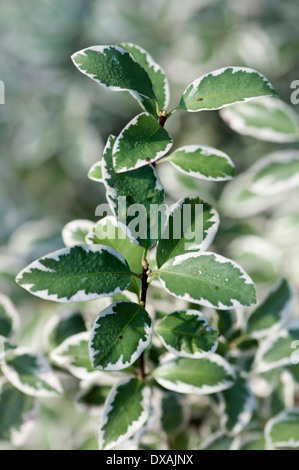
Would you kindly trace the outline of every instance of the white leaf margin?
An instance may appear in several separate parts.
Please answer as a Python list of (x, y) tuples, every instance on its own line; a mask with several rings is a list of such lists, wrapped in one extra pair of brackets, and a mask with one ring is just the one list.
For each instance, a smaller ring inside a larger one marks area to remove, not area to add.
[[(116, 287), (113, 291), (101, 294), (95, 293), (86, 294), (84, 290), (82, 289), (77, 292), (69, 298), (65, 297), (60, 297), (56, 294), (49, 294), (47, 289), (39, 291), (31, 291), (34, 284), (30, 283), (26, 284), (20, 283), (24, 273), (31, 273), (31, 270), (36, 269), (43, 271), (54, 272), (47, 268), (40, 263), (41, 260), (52, 259), (59, 261), (60, 257), (69, 254), (71, 250), (80, 247), (87, 253), (89, 252), (101, 254), (104, 251), (106, 251), (115, 257), (125, 265), (123, 266), (128, 266), (126, 260), (114, 249), (105, 245), (91, 245), (79, 244), (73, 246), (58, 250), (43, 257), (31, 263), (18, 274), (15, 281), (23, 288), (32, 294), (43, 299), (64, 303), (79, 302), (99, 299), (103, 297), (112, 296), (122, 292), (121, 287)], [(128, 286), (130, 282), (126, 285)]]
[[(116, 371), (124, 369), (128, 367), (134, 363), (151, 342), (153, 331), (153, 323), (152, 319), (148, 313), (148, 316), (151, 322), (151, 326), (148, 326), (147, 323), (144, 323), (144, 333), (146, 336), (146, 340), (144, 341), (140, 338), (135, 351), (131, 356), (129, 360), (125, 362), (123, 360), (123, 355), (121, 355), (116, 363), (109, 362), (105, 367), (95, 367), (94, 361), (97, 351), (93, 348), (92, 343), (94, 338), (97, 334), (96, 330), (100, 328), (101, 324), (99, 323), (101, 319), (108, 315), (117, 315), (116, 307), (120, 304), (124, 304), (132, 305), (131, 301), (120, 299), (113, 303), (100, 313), (100, 314), (96, 319), (90, 333), (89, 346), (89, 353), (92, 366), (97, 370), (97, 369), (105, 371)], [(138, 305), (134, 303), (134, 306)], [(139, 307), (143, 308), (142, 306)]]
[(66, 247), (69, 247), (83, 243), (83, 240), (81, 241), (76, 240), (76, 234), (77, 230), (79, 230), (88, 234), (94, 226), (94, 222), (91, 221), (87, 219), (77, 219), (71, 221), (64, 226), (62, 230), (62, 238), (64, 243)]
[[(113, 165), (116, 169), (117, 165), (117, 161), (119, 157), (118, 153), (119, 151), (120, 143), (124, 138), (125, 133), (132, 127), (138, 126), (139, 121), (142, 116), (146, 116), (150, 118), (156, 122), (155, 118), (147, 112), (143, 112), (134, 117), (122, 130), (116, 140), (114, 144), (112, 152), (113, 156)], [(166, 154), (170, 150), (173, 145), (173, 140), (166, 130), (167, 129), (161, 128), (166, 131), (169, 137), (170, 141), (171, 142), (167, 143), (164, 149), (157, 152), (150, 157), (150, 162), (153, 163)], [(136, 161), (134, 165), (129, 167), (123, 167), (117, 170), (117, 173), (121, 173), (136, 169), (149, 164), (147, 160), (141, 158)], [(157, 121), (157, 130), (159, 130), (159, 125)]]
[(242, 135), (246, 135), (267, 141), (280, 143), (284, 143), (298, 141), (299, 137), (299, 116), (293, 109), (284, 102), (278, 98), (268, 97), (261, 97), (259, 100), (259, 104), (263, 105), (270, 113), (277, 110), (284, 112), (292, 122), (297, 131), (295, 134), (290, 134), (277, 131), (265, 124), (263, 127), (256, 127), (252, 125), (247, 125), (243, 117), (239, 114), (238, 110), (240, 110), (249, 117), (254, 116), (256, 111), (253, 112), (250, 104), (239, 103), (230, 107), (220, 111), (220, 115), (224, 122), (232, 129)]
[[(200, 359), (194, 359), (198, 361), (203, 360), (207, 360), (223, 368), (227, 374), (231, 376), (232, 380), (226, 380), (222, 382), (219, 382), (213, 386), (209, 385), (204, 385), (200, 387), (182, 382), (178, 380), (174, 382), (163, 378), (158, 377), (153, 373), (155, 379), (160, 385), (168, 390), (171, 390), (178, 393), (186, 394), (190, 394), (203, 395), (216, 393), (227, 389), (233, 386), (236, 378), (236, 374), (234, 370), (230, 364), (221, 356), (215, 353)], [(175, 362), (177, 358), (168, 360), (168, 354), (165, 357), (166, 360), (161, 363), (161, 367), (171, 362)], [(200, 368), (200, 361), (198, 364)]]
[(279, 423), (284, 422), (292, 422), (293, 418), (290, 416), (290, 412), (298, 415), (297, 419), (299, 423), (299, 408), (292, 408), (294, 409), (284, 410), (280, 413), (271, 419), (266, 423), (264, 432), (265, 432), (266, 443), (268, 448), (272, 449), (278, 447), (282, 447), (299, 448), (299, 438), (297, 441), (294, 439), (290, 439), (286, 441), (275, 441), (274, 443), (271, 437), (271, 432), (274, 426)]
[(34, 397), (61, 397), (63, 394), (63, 389), (59, 380), (53, 371), (46, 357), (40, 353), (34, 353), (27, 348), (20, 348), (22, 347), (10, 351), (10, 355), (14, 357), (18, 356), (27, 355), (33, 356), (37, 358), (37, 363), (39, 367), (38, 375), (35, 376), (46, 382), (51, 387), (56, 390), (49, 390), (41, 388), (36, 388), (30, 385), (22, 383), (18, 373), (14, 369), (14, 368), (5, 363), (1, 365), (1, 369), (5, 377), (12, 385), (25, 394)]
[[(233, 74), (240, 72), (245, 72), (251, 74), (258, 75), (266, 83), (269, 88), (273, 90), (273, 94), (276, 94), (273, 86), (270, 82), (264, 75), (257, 71), (253, 69), (245, 67), (233, 66), (224, 67), (208, 73), (200, 77), (187, 86), (182, 95), (182, 98), (187, 91), (192, 85), (192, 89), (189, 92), (192, 100), (192, 94), (195, 94), (202, 80), (209, 76), (216, 77), (223, 74), (229, 69), (231, 69)], [(244, 98), (240, 100), (237, 100), (232, 103), (225, 104), (221, 106), (213, 108), (201, 108), (197, 110), (188, 110), (188, 112), (196, 112), (208, 110), (217, 110), (229, 106), (234, 103), (238, 103), (247, 102), (260, 97), (264, 96), (268, 96), (268, 94), (262, 95), (251, 97)]]
[[(204, 256), (213, 256), (215, 260), (220, 263), (229, 263), (235, 268), (239, 270), (240, 274), (240, 279), (243, 279), (245, 283), (254, 286), (254, 284), (252, 280), (242, 267), (232, 260), (212, 252), (192, 252), (181, 255), (172, 258), (173, 262), (172, 266), (179, 265), (184, 261), (191, 258), (196, 258)], [(217, 305), (212, 303), (206, 299), (202, 297), (199, 299), (195, 299), (189, 294), (180, 295), (176, 294), (168, 289), (164, 280), (159, 276), (159, 280), (167, 292), (175, 297), (207, 307), (225, 310), (231, 309), (245, 306), (235, 299), (230, 299), (231, 305), (228, 306), (219, 301)], [(156, 272), (162, 271), (164, 265)], [(252, 305), (256, 305), (253, 302)]]
[(229, 176), (229, 175), (221, 177), (222, 176), (214, 177), (208, 176), (204, 174), (199, 171), (187, 170), (183, 169), (182, 167), (172, 160), (172, 155), (178, 152), (185, 152), (185, 154), (191, 154), (197, 152), (199, 149), (204, 157), (215, 156), (225, 159), (228, 164), (234, 169), (235, 167), (234, 163), (228, 155), (220, 150), (206, 145), (193, 145), (189, 145), (183, 146), (177, 149), (171, 154), (163, 159), (163, 161), (167, 161), (180, 172), (190, 176), (209, 181), (225, 181), (232, 180), (234, 176)]
[[(193, 359), (198, 359), (205, 358), (214, 353), (218, 346), (218, 338), (214, 344), (209, 351), (203, 351), (201, 352), (197, 351), (194, 353), (189, 353), (183, 350), (178, 350), (173, 347), (167, 343), (162, 335), (157, 331), (156, 332), (160, 339), (167, 350), (174, 355), (178, 357), (185, 357)], [(205, 315), (201, 312), (196, 310), (188, 309), (184, 310), (179, 310), (174, 313), (179, 313), (183, 312), (187, 315), (196, 317), (197, 321), (204, 321), (204, 326), (209, 326), (209, 322)], [(157, 324), (157, 328), (163, 320), (169, 316), (162, 318)], [(216, 331), (219, 331), (215, 328), (210, 327)]]
[(127, 440), (141, 429), (148, 419), (150, 415), (151, 405), (151, 389), (146, 385), (144, 385), (142, 393), (142, 402), (141, 400), (142, 411), (138, 419), (134, 421), (129, 425), (125, 434), (119, 436), (117, 440), (110, 442), (105, 445), (105, 432), (103, 428), (109, 420), (109, 414), (112, 410), (115, 399), (118, 392), (119, 387), (126, 384), (131, 380), (137, 378), (134, 376), (128, 376), (117, 383), (113, 386), (108, 396), (104, 406), (104, 410), (101, 421), (100, 427), (98, 432), (98, 436), (99, 448), (103, 450), (108, 450)]

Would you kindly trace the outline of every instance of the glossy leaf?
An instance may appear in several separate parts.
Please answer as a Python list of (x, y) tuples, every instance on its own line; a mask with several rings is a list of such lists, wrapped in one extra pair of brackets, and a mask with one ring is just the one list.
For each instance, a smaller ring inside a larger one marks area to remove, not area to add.
[(75, 246), (60, 250), (50, 254), (35, 261), (20, 272), (16, 279), (17, 283), (32, 294), (47, 300), (53, 300), (59, 302), (77, 302), (96, 299), (106, 296), (112, 296), (124, 290), (129, 284), (131, 280), (130, 268), (122, 256), (115, 250), (109, 247), (102, 245), (93, 246), (83, 245), (75, 245)]
[(173, 141), (165, 128), (161, 127), (157, 119), (145, 112), (138, 115), (129, 122), (116, 139), (113, 149), (113, 164), (116, 172), (120, 173), (139, 168), (154, 162), (160, 158), (168, 152), (172, 146)]

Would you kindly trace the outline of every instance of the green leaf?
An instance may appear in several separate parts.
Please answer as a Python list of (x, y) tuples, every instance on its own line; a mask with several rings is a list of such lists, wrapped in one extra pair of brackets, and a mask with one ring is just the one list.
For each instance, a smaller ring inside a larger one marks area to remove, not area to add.
[[(159, 106), (159, 110), (164, 110), (167, 108), (169, 101), (169, 86), (167, 78), (165, 73), (161, 66), (155, 62), (148, 52), (139, 46), (135, 44), (131, 43), (120, 43), (120, 46), (129, 51), (135, 60), (145, 69), (149, 76), (153, 85), (153, 87)], [(142, 99), (141, 101), (145, 109), (151, 114), (155, 116), (157, 115), (156, 104), (154, 100)]]
[(63, 392), (60, 382), (52, 370), (46, 358), (43, 354), (28, 352), (21, 348), (19, 348), (10, 352), (6, 357), (5, 364), (2, 364), (1, 369), (6, 379), (15, 387), (22, 392), (28, 395), (38, 397), (55, 397), (60, 396)]
[(138, 101), (144, 98), (154, 99), (155, 97), (151, 81), (146, 71), (135, 61), (130, 53), (121, 47), (110, 45), (93, 46), (77, 52), (71, 57), (76, 67), (83, 73), (101, 85), (114, 91), (129, 91)]
[(0, 294), (0, 336), (9, 337), (16, 331), (19, 325), (19, 315), (15, 307), (9, 298), (3, 294)]
[(162, 428), (166, 433), (170, 434), (177, 433), (185, 427), (185, 411), (182, 402), (181, 396), (171, 392), (168, 392), (163, 395), (161, 402), (161, 420)]
[[(86, 238), (87, 243), (107, 245), (115, 249), (125, 258), (129, 265), (132, 272), (139, 274), (142, 273), (142, 268), (143, 248), (135, 243), (128, 237), (124, 233), (119, 226), (115, 217), (111, 216), (107, 216), (98, 221), (98, 222)], [(132, 291), (139, 295), (141, 288), (141, 280), (133, 276), (131, 282), (127, 289)]]
[(113, 164), (116, 172), (121, 173), (136, 169), (154, 162), (166, 154), (172, 146), (173, 142), (165, 128), (161, 127), (156, 118), (145, 112), (138, 115), (128, 123), (117, 138), (113, 148)]
[(266, 450), (266, 445), (264, 436), (260, 433), (252, 433), (247, 435), (245, 435), (247, 436), (243, 439), (239, 450)]
[(80, 379), (87, 379), (92, 377), (92, 375), (96, 375), (91, 363), (89, 355), (88, 344), (90, 336), (90, 332), (82, 332), (67, 338), (56, 348), (51, 352), (50, 357), (53, 362), (60, 367), (66, 369), (74, 376)]
[(262, 196), (274, 196), (285, 193), (295, 188), (299, 185), (299, 151), (295, 149), (289, 149), (284, 151), (280, 151), (272, 153), (261, 159), (251, 168), (251, 180), (247, 190), (255, 194)]
[(17, 283), (34, 295), (44, 299), (67, 303), (72, 302), (77, 302), (96, 299), (106, 296), (111, 296), (121, 292), (129, 285), (131, 278), (130, 269), (127, 263), (121, 255), (115, 250), (109, 247), (102, 245), (77, 245), (75, 246), (59, 250), (35, 261), (20, 272), (16, 279)]
[(74, 220), (65, 225), (62, 231), (62, 238), (64, 243), (66, 247), (72, 246), (80, 244), (85, 244), (85, 239), (87, 235), (94, 226), (94, 222), (89, 220), (81, 219), (77, 219), (79, 220)]
[(262, 140), (282, 143), (295, 141), (299, 141), (299, 117), (292, 107), (288, 105), (278, 98), (267, 98), (262, 98), (255, 102), (251, 102), (247, 104), (241, 103), (236, 104), (226, 109), (221, 110), (220, 115), (227, 124), (231, 128), (238, 133), (251, 136)]
[(275, 448), (299, 448), (299, 408), (292, 409), (286, 410), (283, 411), (273, 418), (270, 419), (266, 424), (265, 429), (265, 433), (267, 444)]
[(167, 261), (158, 271), (159, 277), (165, 289), (171, 294), (179, 298), (205, 306), (224, 310), (237, 307), (251, 305), (255, 303), (255, 290), (253, 282), (241, 267), (233, 261), (213, 253), (192, 252), (187, 254), (178, 256)]
[(235, 379), (235, 374), (232, 368), (227, 361), (217, 354), (213, 354), (208, 357), (199, 359), (179, 358), (168, 360), (153, 371), (153, 375), (156, 381), (164, 388), (180, 393), (188, 394), (191, 393), (202, 395), (216, 393), (231, 387), (234, 383)]
[(156, 254), (156, 259), (158, 267), (160, 267), (171, 258), (192, 251), (205, 251), (212, 242), (217, 232), (219, 224), (219, 216), (216, 210), (197, 196), (193, 196), (183, 198), (171, 207), (166, 227), (161, 239), (158, 242)]
[(222, 415), (222, 424), (226, 429), (229, 434), (234, 436), (238, 434), (247, 426), (251, 419), (255, 404), (255, 398), (246, 379), (240, 376), (238, 376), (236, 383), (229, 389), (222, 392), (221, 395), (224, 405), (224, 411)]
[(187, 175), (210, 181), (224, 181), (232, 179), (235, 175), (235, 167), (230, 157), (223, 152), (210, 146), (196, 145), (187, 145), (179, 148), (163, 159), (163, 161), (168, 161), (178, 170)]
[(107, 199), (114, 215), (117, 219), (120, 227), (129, 238), (144, 247), (148, 248), (156, 243), (164, 228), (163, 220), (161, 221), (158, 213), (152, 209), (160, 207), (166, 219), (166, 207), (164, 203), (164, 192), (155, 170), (151, 165), (129, 172), (118, 174), (114, 171), (112, 160), (112, 146), (115, 141), (115, 137), (110, 136), (104, 151), (103, 158), (103, 176)]
[(84, 319), (81, 313), (77, 311), (67, 311), (61, 315), (54, 316), (50, 319), (45, 328), (45, 331), (50, 348), (52, 349), (56, 347), (69, 337), (82, 332), (86, 331), (86, 327)]
[(33, 425), (36, 414), (36, 403), (35, 399), (22, 393), (18, 390), (8, 383), (1, 383), (0, 392), (0, 439), (11, 439), (14, 446), (15, 445), (19, 445), (25, 431), (26, 429), (26, 435), (29, 428)]
[(100, 182), (101, 183), (103, 182), (102, 169), (102, 161), (100, 161), (93, 164), (88, 173), (88, 178), (94, 181)]
[(149, 387), (143, 383), (141, 379), (129, 376), (118, 383), (113, 387), (107, 399), (100, 427), (99, 438), (99, 445), (100, 449), (107, 450), (112, 448), (125, 441), (135, 434), (146, 422), (149, 417), (151, 404), (151, 392)]
[(8, 353), (17, 348), (17, 346), (4, 336), (0, 336), (0, 364), (2, 364), (5, 362), (5, 358)]
[(253, 366), (256, 372), (262, 373), (281, 367), (299, 363), (299, 357), (298, 353), (299, 345), (299, 319), (294, 319), (283, 329), (261, 342), (256, 354), (254, 364)]
[(153, 326), (151, 318), (145, 309), (140, 305), (124, 300), (118, 300), (101, 312), (97, 318), (92, 329), (89, 344), (90, 356), (92, 364), (95, 369), (110, 370), (120, 370), (128, 367), (135, 362), (149, 344), (151, 340), (153, 330)]
[(281, 327), (286, 321), (290, 313), (290, 307), (293, 297), (293, 292), (287, 281), (284, 279), (280, 279), (270, 291), (262, 302), (251, 314), (247, 321), (246, 332), (254, 338), (258, 338), (269, 335), (280, 329)]
[(219, 109), (234, 103), (244, 101), (248, 101), (257, 97), (276, 94), (270, 82), (261, 74), (253, 69), (242, 67), (226, 67), (207, 74), (197, 79), (189, 85), (183, 94), (178, 108), (193, 112), (204, 110), (212, 110)]
[(210, 327), (207, 318), (201, 312), (194, 310), (181, 310), (168, 315), (162, 319), (155, 328), (163, 343), (170, 352), (177, 356), (196, 358), (202, 358), (216, 351), (218, 344), (218, 330)]

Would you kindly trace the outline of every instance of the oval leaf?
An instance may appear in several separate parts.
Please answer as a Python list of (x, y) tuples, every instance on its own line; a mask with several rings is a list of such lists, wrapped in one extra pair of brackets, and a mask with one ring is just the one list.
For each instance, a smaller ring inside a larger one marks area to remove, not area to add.
[(298, 141), (299, 137), (299, 117), (292, 107), (288, 105), (278, 98), (267, 98), (262, 98), (255, 102), (251, 102), (247, 104), (241, 103), (234, 105), (229, 108), (221, 110), (220, 114), (224, 121), (235, 131), (244, 135), (248, 135), (261, 140), (284, 143), (289, 142)]
[(253, 282), (241, 267), (233, 261), (216, 254), (207, 252), (205, 253), (194, 252), (178, 256), (167, 261), (158, 271), (159, 277), (165, 289), (171, 294), (182, 299), (202, 305), (224, 310), (237, 307), (251, 305), (255, 303), (255, 290)]
[(143, 383), (141, 379), (129, 376), (124, 379), (115, 385), (110, 392), (106, 401), (99, 432), (99, 449), (108, 450), (125, 441), (135, 434), (146, 422), (150, 415), (151, 399), (151, 392), (149, 387)]
[(82, 332), (86, 331), (86, 327), (85, 323), (84, 318), (80, 312), (76, 311), (67, 311), (60, 315), (56, 315), (50, 319), (46, 326), (44, 331), (49, 348), (52, 349), (56, 347), (69, 337)]
[(61, 395), (63, 391), (60, 382), (53, 372), (45, 356), (41, 354), (28, 352), (20, 348), (10, 352), (6, 357), (5, 363), (1, 367), (5, 378), (15, 387), (22, 392), (28, 395), (38, 397), (56, 397)]
[(0, 414), (1, 418), (0, 423), (0, 439), (12, 439), (12, 444), (18, 438), (18, 442), (26, 429), (26, 435), (28, 430), (28, 424), (30, 428), (34, 421), (36, 414), (36, 403), (35, 399), (22, 393), (18, 390), (8, 383), (1, 384), (0, 397)]
[(90, 336), (90, 332), (82, 332), (71, 336), (66, 339), (56, 348), (51, 353), (50, 358), (55, 364), (69, 371), (71, 374), (80, 379), (89, 379), (93, 375), (98, 374), (94, 370), (90, 361), (89, 355), (88, 344)]
[(89, 346), (90, 356), (92, 364), (95, 369), (110, 370), (120, 370), (128, 367), (135, 362), (149, 344), (150, 343), (153, 330), (153, 326), (151, 318), (144, 308), (140, 305), (124, 300), (118, 300), (104, 310), (103, 310), (96, 320), (92, 329), (90, 339)]
[(162, 236), (157, 245), (156, 257), (158, 268), (171, 258), (192, 251), (205, 251), (212, 242), (217, 232), (219, 224), (219, 216), (216, 210), (197, 196), (190, 196), (182, 199), (171, 207), (165, 231)]
[(173, 359), (164, 363), (153, 371), (153, 375), (156, 381), (164, 388), (180, 393), (188, 394), (191, 393), (202, 395), (216, 393), (231, 387), (234, 383), (235, 379), (235, 373), (227, 361), (217, 354), (213, 354), (206, 358), (198, 359), (181, 358)]
[(168, 315), (159, 322), (155, 329), (165, 346), (169, 351), (177, 356), (195, 358), (200, 358), (205, 357), (216, 351), (218, 344), (218, 330), (210, 327), (207, 319), (202, 313), (195, 310), (181, 310)]
[(79, 220), (74, 220), (66, 224), (62, 231), (62, 238), (64, 243), (66, 247), (72, 246), (80, 244), (85, 244), (85, 239), (87, 235), (90, 231), (94, 225), (94, 222), (84, 219), (77, 219)]
[(157, 119), (145, 112), (138, 115), (130, 121), (117, 138), (113, 148), (113, 164), (117, 173), (125, 172), (131, 170), (153, 163), (168, 152), (172, 146), (173, 142), (166, 129), (160, 126)]
[(232, 179), (235, 175), (235, 167), (230, 157), (220, 150), (208, 146), (198, 145), (188, 145), (179, 148), (162, 160), (164, 161), (168, 161), (178, 170), (190, 176), (210, 181), (224, 181)]
[(247, 321), (246, 330), (248, 334), (255, 338), (258, 338), (269, 335), (281, 328), (281, 325), (285, 323), (290, 313), (290, 307), (293, 297), (293, 291), (286, 280), (282, 279), (273, 287), (266, 297), (251, 314)]
[(222, 424), (226, 429), (229, 434), (234, 436), (240, 433), (247, 425), (251, 419), (255, 404), (255, 398), (246, 379), (240, 376), (239, 376), (235, 384), (229, 389), (222, 392), (221, 395), (224, 405), (224, 412), (222, 415)]
[(261, 196), (275, 196), (278, 194), (282, 194), (296, 188), (299, 184), (299, 151), (294, 149), (282, 151), (272, 153), (257, 162), (251, 169), (251, 180), (248, 188), (248, 191)]
[(102, 161), (98, 161), (100, 162), (96, 162), (90, 169), (88, 173), (88, 178), (94, 181), (100, 182), (101, 183), (103, 182), (102, 169)]
[(81, 72), (105, 87), (115, 91), (121, 91), (125, 90), (130, 92), (133, 96), (139, 100), (144, 98), (154, 99), (155, 97), (151, 81), (146, 71), (135, 61), (130, 53), (121, 47), (112, 45), (93, 46), (77, 52), (71, 57), (75, 65)]
[(285, 410), (280, 413), (276, 416), (267, 422), (265, 428), (265, 434), (267, 443), (271, 446), (275, 448), (299, 448), (299, 408), (295, 408), (293, 409)]
[[(120, 46), (129, 51), (135, 60), (145, 69), (149, 76), (153, 85), (153, 87), (159, 106), (159, 110), (164, 110), (167, 108), (169, 101), (169, 86), (167, 78), (165, 73), (161, 66), (155, 62), (148, 52), (139, 46), (135, 44), (131, 43), (120, 43)], [(141, 101), (145, 109), (151, 114), (155, 116), (157, 115), (156, 104), (154, 100), (141, 99)]]
[[(161, 220), (158, 213), (153, 212), (153, 207), (160, 207), (163, 214), (166, 214), (166, 207), (164, 204), (164, 192), (155, 170), (151, 165), (129, 172), (118, 174), (114, 171), (112, 160), (112, 146), (115, 141), (115, 137), (110, 136), (106, 145), (103, 156), (103, 170), (104, 184), (106, 188), (106, 196), (113, 213), (118, 221), (121, 228), (128, 237), (140, 245), (148, 248), (156, 243), (164, 229), (163, 220)], [(135, 213), (139, 213), (138, 217)]]
[(178, 108), (186, 110), (190, 112), (195, 112), (203, 110), (212, 110), (219, 109), (237, 102), (248, 101), (257, 97), (276, 94), (270, 82), (261, 74), (253, 69), (242, 67), (226, 67), (206, 74), (193, 82), (187, 87), (183, 94)]
[(130, 269), (127, 263), (121, 255), (115, 250), (109, 247), (102, 245), (95, 246), (81, 245), (77, 245), (72, 247), (56, 251), (32, 263), (22, 271), (19, 274), (16, 279), (17, 283), (32, 294), (44, 299), (67, 303), (72, 302), (77, 302), (96, 299), (106, 296), (111, 296), (121, 292), (129, 285), (131, 278)]

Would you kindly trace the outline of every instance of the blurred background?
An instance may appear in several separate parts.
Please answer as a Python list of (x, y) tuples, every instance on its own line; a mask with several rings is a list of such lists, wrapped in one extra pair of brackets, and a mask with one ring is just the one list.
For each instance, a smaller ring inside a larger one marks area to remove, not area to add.
[[(88, 79), (75, 68), (70, 59), (72, 53), (91, 45), (133, 42), (148, 50), (155, 60), (162, 65), (170, 80), (171, 96), (170, 110), (176, 106), (185, 87), (202, 74), (227, 65), (247, 66), (260, 71), (270, 80), (282, 99), (290, 105), (291, 82), (299, 78), (299, 11), (293, 0), (253, 0), (246, 2), (235, 0), (117, 0), (1, 0), (0, 21), (0, 79), (5, 83), (5, 104), (0, 106), (0, 144), (1, 160), (0, 183), (0, 291), (12, 298), (22, 314), (21, 343), (42, 347), (41, 332), (46, 321), (61, 308), (33, 297), (15, 285), (14, 278), (21, 268), (37, 257), (62, 247), (61, 228), (74, 218), (95, 219), (95, 207), (105, 199), (102, 185), (87, 179), (87, 171), (99, 159), (109, 133), (117, 134), (141, 110), (136, 102), (128, 93), (112, 93)], [(173, 202), (189, 192), (198, 194), (216, 206), (221, 215), (221, 227), (215, 242), (215, 250), (236, 260), (247, 270), (257, 284), (260, 301), (265, 290), (282, 276), (286, 276), (294, 288), (299, 286), (299, 254), (298, 237), (299, 213), (297, 188), (276, 198), (269, 198), (263, 206), (256, 198), (247, 211), (232, 202), (234, 191), (229, 189), (230, 183), (208, 183), (180, 174), (164, 163), (158, 170), (167, 193), (168, 202)], [(250, 168), (254, 162), (271, 152), (298, 148), (298, 143), (272, 143), (237, 134), (228, 127), (217, 112), (189, 113), (175, 113), (167, 128), (175, 142), (174, 148), (189, 144), (206, 144), (224, 150), (234, 161), (238, 175)], [(48, 401), (44, 406), (43, 418), (47, 424), (47, 431), (41, 426), (26, 447), (46, 448), (72, 447), (80, 447), (80, 439), (65, 424), (66, 416), (72, 412), (71, 404), (60, 404), (54, 414)], [(82, 423), (82, 414), (73, 415), (74, 422)], [(61, 432), (57, 434), (57, 415), (61, 421)], [(291, 105), (298, 115), (299, 106)]]

